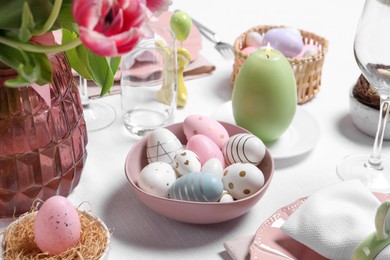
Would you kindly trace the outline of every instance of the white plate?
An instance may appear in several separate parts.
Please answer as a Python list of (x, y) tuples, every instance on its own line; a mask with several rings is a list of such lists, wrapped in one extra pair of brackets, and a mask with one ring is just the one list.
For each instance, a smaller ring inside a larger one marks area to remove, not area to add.
[[(297, 106), (296, 114), (290, 126), (279, 139), (271, 143), (265, 143), (274, 159), (285, 159), (301, 155), (313, 149), (317, 145), (320, 135), (320, 126), (314, 117), (308, 112), (299, 106)], [(211, 116), (213, 118), (217, 120), (235, 124), (232, 108), (232, 102), (228, 101), (219, 107)]]

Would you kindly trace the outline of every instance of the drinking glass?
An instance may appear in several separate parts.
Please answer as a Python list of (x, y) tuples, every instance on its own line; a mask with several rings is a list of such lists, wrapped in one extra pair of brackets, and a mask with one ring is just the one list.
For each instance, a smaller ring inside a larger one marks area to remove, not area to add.
[(177, 95), (176, 91), (177, 75), (177, 60), (176, 39), (173, 33), (167, 28), (151, 27), (153, 34), (146, 38), (142, 39), (132, 51), (124, 56), (122, 60), (121, 93), (122, 117), (125, 126), (129, 131), (133, 138), (138, 139), (145, 135), (148, 132), (173, 122), (176, 109), (176, 101)]
[(103, 129), (109, 126), (115, 121), (116, 117), (116, 113), (114, 108), (110, 105), (99, 100), (90, 100), (88, 93), (88, 83), (86, 79), (79, 75), (79, 90), (81, 101), (82, 101), (84, 118), (86, 122), (88, 132), (89, 131), (95, 131)]
[(376, 91), (380, 98), (379, 120), (373, 148), (371, 154), (356, 154), (348, 156), (341, 160), (337, 168), (337, 173), (340, 178), (344, 180), (351, 179), (360, 179), (372, 191), (390, 193), (390, 159), (381, 156), (381, 151), (385, 127), (389, 116), (390, 104), (390, 0), (366, 0), (355, 36), (354, 45), (354, 52), (357, 63), (364, 76)]

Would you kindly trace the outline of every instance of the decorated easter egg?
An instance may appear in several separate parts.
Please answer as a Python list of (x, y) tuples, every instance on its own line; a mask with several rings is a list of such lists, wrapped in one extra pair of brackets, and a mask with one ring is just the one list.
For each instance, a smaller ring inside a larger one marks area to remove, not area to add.
[(205, 202), (214, 202), (218, 201), (223, 191), (223, 186), (222, 181), (218, 177), (213, 174), (209, 173), (196, 172), (194, 173), (187, 174), (177, 179), (173, 185), (170, 191), (169, 197), (172, 199), (192, 201)]
[(191, 137), (189, 139), (186, 146), (186, 149), (193, 151), (198, 157), (201, 163), (201, 165), (203, 165), (209, 160), (212, 158), (217, 158), (221, 163), (224, 169), (225, 164), (222, 152), (219, 148), (211, 139), (204, 135), (199, 134)]
[(222, 150), (225, 160), (228, 165), (239, 162), (245, 163), (249, 163), (257, 165), (262, 161), (265, 155), (266, 151), (265, 145), (259, 138), (252, 134), (245, 133), (241, 133), (230, 137), (228, 141), (225, 144)]
[(224, 173), (222, 180), (224, 185), (224, 189), (231, 195), (236, 199), (241, 199), (245, 198), (254, 194), (262, 188), (264, 184), (264, 176), (261, 170), (252, 164), (244, 163), (235, 163), (225, 168)]
[(155, 162), (150, 164), (149, 164), (142, 169), (139, 175), (138, 186), (143, 190), (153, 195), (161, 197), (168, 197), (169, 191), (176, 179), (176, 174), (174, 170), (171, 165), (163, 162)]
[(182, 11), (177, 11), (172, 14), (170, 22), (170, 26), (176, 37), (179, 41), (183, 41), (186, 40), (191, 30), (192, 25), (192, 21), (190, 16), (186, 13)]
[(244, 47), (246, 48), (242, 49), (242, 52), (248, 55), (249, 55), (257, 50), (259, 48), (253, 47)]
[(201, 170), (201, 164), (199, 159), (197, 155), (193, 152), (189, 150), (182, 150), (177, 153), (174, 158), (174, 164), (173, 164), (176, 171), (179, 175), (183, 175), (188, 174), (193, 172), (197, 172)]
[(313, 56), (317, 54), (318, 52), (318, 47), (315, 45), (311, 44), (307, 44), (306, 46), (305, 44), (302, 50), (295, 58), (300, 58)]
[(152, 131), (148, 136), (146, 152), (147, 152), (147, 159), (149, 163), (160, 161), (158, 162), (165, 162), (171, 165), (174, 161), (174, 157), (178, 151), (182, 151), (183, 147), (181, 143), (175, 135), (169, 130), (165, 128), (159, 128)]
[(67, 198), (60, 196), (54, 196), (47, 199), (37, 213), (34, 223), (34, 238), (38, 247), (42, 252), (46, 252), (52, 255), (56, 255), (60, 254), (68, 249), (73, 248), (78, 242), (80, 238), (81, 228), (80, 218), (77, 210), (76, 209)]
[(210, 159), (204, 163), (201, 169), (201, 172), (208, 172), (213, 174), (222, 179), (223, 173), (223, 167), (220, 160), (216, 158), (212, 158)]
[(234, 201), (234, 198), (225, 190), (224, 190), (220, 198), (219, 202), (223, 203), (230, 202)]
[(203, 115), (191, 115), (186, 117), (183, 123), (183, 129), (188, 141), (192, 136), (199, 134), (204, 135), (211, 139), (220, 149), (229, 137), (227, 130), (216, 120), (210, 117)]
[(232, 95), (232, 106), (233, 114), (236, 124), (246, 129), (264, 142), (270, 142), (279, 138), (287, 129), (292, 121), (296, 111), (297, 95), (296, 82), (294, 72), (289, 62), (283, 54), (274, 49), (260, 48), (246, 59), (237, 75)]
[(262, 42), (263, 38), (260, 33), (253, 31), (248, 33), (247, 34), (245, 40), (245, 45), (248, 47), (254, 47), (258, 48), (258, 47), (262, 46)]
[(291, 28), (272, 28), (265, 33), (263, 39), (263, 45), (267, 45), (268, 43), (274, 48), (278, 50), (283, 53), (287, 57), (294, 57), (300, 53), (304, 45), (303, 42), (302, 37), (298, 29)]

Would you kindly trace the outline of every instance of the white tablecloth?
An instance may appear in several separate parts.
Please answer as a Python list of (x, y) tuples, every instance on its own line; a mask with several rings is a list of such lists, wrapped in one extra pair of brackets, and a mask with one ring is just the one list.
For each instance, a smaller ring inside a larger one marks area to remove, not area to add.
[[(251, 211), (239, 218), (225, 223), (210, 225), (193, 225), (176, 222), (160, 216), (143, 206), (130, 189), (124, 173), (125, 158), (135, 141), (130, 138), (121, 121), (120, 95), (107, 96), (101, 99), (115, 107), (117, 114), (116, 121), (106, 129), (89, 133), (88, 156), (80, 183), (69, 197), (75, 205), (87, 201), (93, 210), (107, 225), (111, 229), (112, 237), (108, 259), (230, 259), (224, 250), (222, 242), (255, 233), (260, 224), (279, 208), (301, 197), (309, 195), (327, 185), (339, 182), (335, 169), (337, 162), (343, 157), (351, 153), (370, 152), (374, 139), (356, 130), (349, 115), (348, 92), (360, 74), (353, 55), (353, 39), (364, 0), (351, 1), (307, 0), (290, 1), (276, 0), (271, 1), (259, 0), (236, 1), (230, 0), (219, 1), (215, 0), (181, 1), (175, 0), (170, 10), (181, 9), (219, 33), (222, 39), (232, 43), (239, 34), (256, 25), (287, 25), (315, 33), (329, 39), (329, 51), (326, 57), (323, 71), (321, 91), (313, 100), (300, 106), (316, 117), (321, 129), (321, 138), (315, 149), (305, 155), (289, 159), (277, 160), (274, 177), (268, 191), (263, 198)], [(188, 115), (196, 113), (210, 115), (220, 106), (231, 98), (230, 76), (234, 60), (226, 60), (214, 49), (213, 44), (204, 39), (201, 54), (215, 65), (216, 69), (212, 75), (186, 82), (189, 94), (189, 102), (185, 108), (177, 111), (176, 121), (181, 121)], [(382, 155), (390, 157), (390, 142), (384, 142)], [(10, 220), (0, 220), (0, 231), (4, 229)]]

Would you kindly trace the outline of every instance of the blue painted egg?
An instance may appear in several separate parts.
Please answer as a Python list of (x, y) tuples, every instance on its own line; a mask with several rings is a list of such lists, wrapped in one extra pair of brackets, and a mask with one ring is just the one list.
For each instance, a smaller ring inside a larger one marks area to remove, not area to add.
[(169, 198), (173, 199), (190, 201), (205, 202), (217, 202), (221, 196), (223, 192), (223, 185), (222, 180), (215, 175), (211, 173), (203, 172), (194, 172), (183, 176), (176, 180), (170, 190)]
[(263, 41), (263, 46), (265, 46), (269, 43), (271, 46), (273, 48), (280, 51), (282, 53), (287, 57), (294, 57), (298, 55), (302, 50), (304, 45), (301, 34), (300, 34), (299, 30), (291, 28), (274, 28), (269, 30), (264, 34)]

